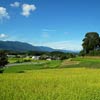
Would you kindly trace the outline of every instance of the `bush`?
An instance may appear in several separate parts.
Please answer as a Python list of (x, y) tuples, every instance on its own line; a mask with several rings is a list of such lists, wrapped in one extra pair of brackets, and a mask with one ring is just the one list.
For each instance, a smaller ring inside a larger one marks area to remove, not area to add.
[(0, 69), (0, 73), (3, 73), (4, 71), (4, 69)]
[(31, 62), (31, 60), (29, 59), (24, 59), (23, 62)]
[(18, 60), (14, 63), (22, 63), (22, 61)]
[(25, 73), (25, 71), (18, 71), (20, 72), (16, 72), (19, 73)]
[(8, 59), (7, 55), (5, 51), (0, 51), (0, 68), (3, 68), (7, 63), (8, 65)]

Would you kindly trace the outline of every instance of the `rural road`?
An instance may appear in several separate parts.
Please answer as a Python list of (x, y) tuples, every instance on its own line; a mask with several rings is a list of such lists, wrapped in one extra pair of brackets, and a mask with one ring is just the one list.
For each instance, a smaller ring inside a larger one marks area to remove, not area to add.
[(21, 65), (34, 64), (43, 64), (45, 62), (26, 62), (24, 63), (16, 63), (5, 65), (8, 67), (12, 66)]

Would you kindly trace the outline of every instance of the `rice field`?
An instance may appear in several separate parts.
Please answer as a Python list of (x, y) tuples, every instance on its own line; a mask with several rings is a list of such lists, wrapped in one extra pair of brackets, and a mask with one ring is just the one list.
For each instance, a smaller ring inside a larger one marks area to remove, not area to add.
[[(84, 65), (86, 64), (83, 64), (83, 67), (73, 67), (71, 64), (69, 69), (66, 64), (66, 68), (56, 68), (50, 69), (32, 70), (25, 70), (25, 73), (6, 73), (0, 74), (0, 100), (100, 100), (100, 69), (95, 68), (86, 68)], [(98, 66), (100, 66), (99, 64), (98, 62)], [(82, 64), (84, 62), (83, 60)], [(52, 66), (52, 65), (53, 64), (49, 65)], [(79, 64), (75, 65), (78, 66), (78, 65)], [(80, 64), (81, 66), (81, 63)]]
[(4, 74), (0, 74), (0, 100), (100, 100), (100, 70), (98, 69), (94, 69), (78, 68), (74, 69), (73, 68), (69, 69), (49, 69), (28, 71), (25, 73), (13, 73), (7, 74), (9, 73)]

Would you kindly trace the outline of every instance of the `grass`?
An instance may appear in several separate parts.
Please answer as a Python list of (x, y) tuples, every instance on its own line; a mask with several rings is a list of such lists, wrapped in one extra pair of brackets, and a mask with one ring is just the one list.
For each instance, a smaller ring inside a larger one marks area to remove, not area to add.
[(23, 62), (23, 58), (9, 58), (8, 61), (10, 63), (15, 63), (19, 61), (19, 62)]
[(88, 57), (80, 58), (79, 56), (78, 58), (74, 58), (69, 60), (61, 61), (48, 61), (44, 62), (44, 60), (42, 64), (32, 64), (15, 66), (9, 67), (4, 70), (5, 73), (1, 74), (0, 75), (0, 100), (43, 100), (100, 100), (100, 58)]
[[(4, 73), (18, 73), (18, 72), (25, 72), (26, 70), (52, 69), (52, 68), (58, 68), (60, 66), (61, 63), (61, 61), (57, 60), (57, 61), (34, 61), (34, 63), (33, 64), (30, 63), (30, 64), (25, 64), (25, 65), (16, 65), (16, 66), (7, 67), (7, 68), (5, 68)], [(35, 63), (35, 64), (34, 64)]]
[(7, 74), (9, 73), (1, 74), (0, 75), (0, 100), (38, 100), (100, 100), (100, 70), (98, 69), (94, 69), (76, 68), (72, 68), (68, 69), (65, 68), (61, 69), (48, 69), (28, 71), (25, 73), (13, 73)]
[[(100, 57), (83, 57), (85, 58), (81, 57), (76, 57), (78, 58), (74, 58), (69, 61), (65, 61), (65, 63), (64, 61), (65, 65), (63, 64), (64, 65), (60, 67), (67, 68), (91, 68), (95, 69), (96, 68), (97, 69), (98, 68), (99, 70), (100, 66)], [(66, 62), (70, 63), (67, 65)]]
[(72, 61), (76, 61), (87, 62), (100, 62), (100, 57), (75, 57), (77, 58), (73, 58)]

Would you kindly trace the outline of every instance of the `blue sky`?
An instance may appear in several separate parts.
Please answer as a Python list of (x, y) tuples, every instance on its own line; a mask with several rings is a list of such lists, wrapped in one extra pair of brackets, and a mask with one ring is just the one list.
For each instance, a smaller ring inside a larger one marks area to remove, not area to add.
[(82, 39), (83, 39), (86, 32), (88, 32), (92, 31), (100, 33), (100, 0), (0, 0), (0, 40), (20, 41), (25, 42), (32, 43), (30, 44), (39, 46), (41, 45), (43, 46), (47, 46), (58, 49), (76, 50), (80, 50), (82, 49), (81, 45), (82, 43)]

